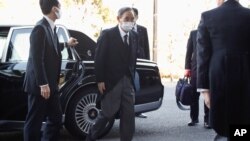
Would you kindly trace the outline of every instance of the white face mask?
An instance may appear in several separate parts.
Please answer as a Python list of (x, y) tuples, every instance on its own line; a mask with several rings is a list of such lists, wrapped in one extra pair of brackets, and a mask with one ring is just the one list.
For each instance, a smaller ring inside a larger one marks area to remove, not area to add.
[(60, 19), (62, 14), (61, 11), (61, 9), (57, 8), (57, 12), (55, 12), (57, 19)]
[(120, 25), (122, 29), (126, 32), (128, 32), (132, 30), (134, 26), (134, 22), (121, 22), (121, 24)]

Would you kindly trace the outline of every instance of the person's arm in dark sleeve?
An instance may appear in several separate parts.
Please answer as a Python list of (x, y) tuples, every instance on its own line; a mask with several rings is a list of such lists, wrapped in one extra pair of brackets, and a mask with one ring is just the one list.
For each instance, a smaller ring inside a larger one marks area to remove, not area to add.
[(190, 32), (190, 35), (188, 39), (186, 51), (185, 64), (185, 69), (184, 76), (189, 77), (191, 76), (191, 64), (193, 52), (193, 43), (192, 36), (192, 32)]
[(45, 44), (46, 34), (43, 27), (41, 26), (35, 26), (33, 30), (30, 37), (30, 52), (33, 64), (35, 77), (36, 77), (36, 81), (38, 86), (47, 85), (48, 83), (47, 76), (46, 74), (44, 60), (46, 56), (45, 51)]
[(210, 37), (204, 20), (204, 14), (202, 14), (200, 23), (198, 27), (197, 36), (197, 89), (209, 89), (209, 68), (211, 55), (211, 51), (212, 49)]
[(144, 38), (145, 46), (145, 52), (144, 50), (145, 54), (145, 57), (148, 59), (150, 59), (150, 55), (149, 46), (149, 41), (148, 37), (147, 28), (145, 28), (145, 40)]
[(191, 61), (193, 60), (191, 60), (193, 52), (193, 44), (192, 40), (193, 42), (192, 38), (192, 34), (191, 36), (192, 32), (190, 32), (190, 35), (188, 41), (186, 50), (185, 65), (185, 69), (191, 70), (189, 69), (191, 69)]
[(95, 54), (95, 71), (97, 82), (104, 82), (104, 67), (106, 56), (106, 52), (108, 44), (108, 38), (107, 33), (106, 31), (102, 31), (101, 35), (100, 36), (97, 41), (97, 46)]

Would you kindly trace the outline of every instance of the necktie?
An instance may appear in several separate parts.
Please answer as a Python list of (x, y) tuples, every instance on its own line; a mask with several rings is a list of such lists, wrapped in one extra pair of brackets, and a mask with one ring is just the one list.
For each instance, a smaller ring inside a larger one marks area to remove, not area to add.
[(129, 46), (127, 41), (128, 37), (127, 33), (125, 36), (124, 34), (124, 44), (127, 49)]
[(54, 35), (54, 39), (57, 40), (56, 27), (54, 27), (53, 31)]
[(57, 53), (59, 53), (58, 50), (57, 45), (57, 41), (58, 39), (57, 38), (56, 27), (54, 27), (54, 34), (53, 38), (55, 39), (53, 39), (55, 43), (55, 48)]

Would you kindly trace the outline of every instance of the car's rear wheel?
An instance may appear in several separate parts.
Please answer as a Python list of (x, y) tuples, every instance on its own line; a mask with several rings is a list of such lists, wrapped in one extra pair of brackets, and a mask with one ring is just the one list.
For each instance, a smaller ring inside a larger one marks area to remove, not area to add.
[[(94, 88), (87, 88), (85, 89), (83, 88), (77, 91), (72, 99), (70, 100), (69, 105), (67, 109), (65, 120), (65, 126), (68, 131), (73, 135), (79, 137), (86, 137), (86, 136), (89, 132), (90, 127), (96, 122), (97, 117), (99, 113), (99, 109), (96, 108), (96, 103), (98, 91), (97, 88), (92, 87)], [(106, 126), (104, 130), (100, 133), (99, 138), (100, 138), (108, 134), (112, 127), (114, 123), (115, 119), (114, 119), (110, 121), (109, 121)]]

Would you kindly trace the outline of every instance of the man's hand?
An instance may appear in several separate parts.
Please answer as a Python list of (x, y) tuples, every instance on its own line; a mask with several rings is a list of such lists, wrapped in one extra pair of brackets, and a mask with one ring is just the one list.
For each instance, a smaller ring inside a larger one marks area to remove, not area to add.
[(200, 93), (204, 96), (205, 105), (210, 109), (210, 92), (208, 91), (204, 91)]
[(103, 82), (99, 82), (98, 85), (98, 87), (100, 94), (103, 94), (106, 88), (105, 87), (105, 83)]
[(184, 76), (189, 77), (191, 77), (191, 70), (189, 69), (185, 69), (184, 74)]
[(50, 96), (50, 89), (48, 84), (46, 85), (40, 86), (41, 90), (41, 96), (46, 99), (48, 99)]
[(77, 45), (78, 43), (77, 39), (76, 39), (72, 37), (70, 37), (67, 44), (68, 47), (73, 47)]

